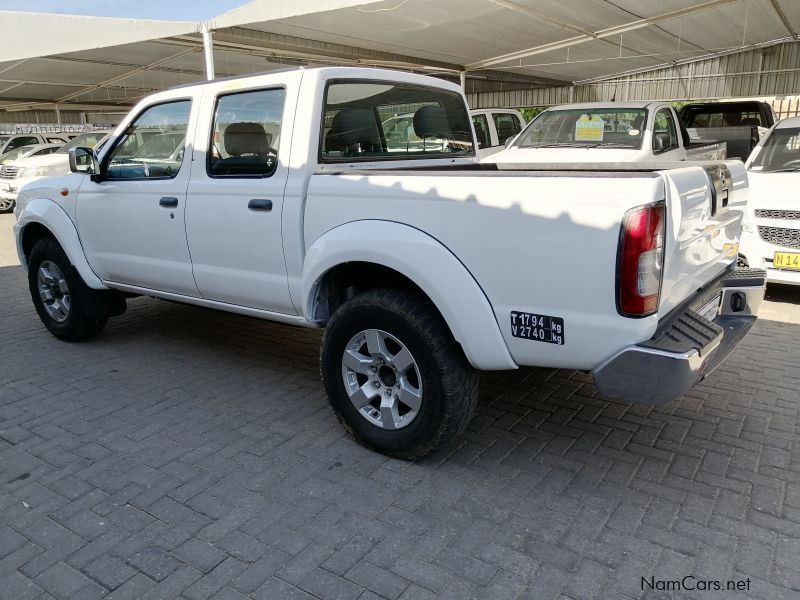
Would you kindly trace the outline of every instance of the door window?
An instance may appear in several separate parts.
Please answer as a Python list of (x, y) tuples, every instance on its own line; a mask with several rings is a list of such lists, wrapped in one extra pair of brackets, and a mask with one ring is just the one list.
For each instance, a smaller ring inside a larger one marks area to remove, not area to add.
[(665, 107), (656, 112), (654, 123), (653, 149), (654, 153), (664, 152), (675, 149), (679, 147), (676, 126), (671, 111)]
[(207, 172), (212, 177), (269, 177), (275, 172), (278, 162), (278, 149), (285, 96), (284, 88), (275, 89), (240, 92), (219, 97), (214, 117), (211, 146), (208, 156)]
[(493, 115), (498, 138), (498, 142), (500, 145), (504, 145), (508, 139), (518, 134), (521, 130), (521, 126), (515, 115), (508, 113), (497, 113)]
[(55, 152), (59, 148), (55, 147), (49, 147), (51, 148), (46, 148), (35, 151), (32, 155), (33, 156), (37, 156), (50, 154)]
[(106, 178), (113, 179), (174, 178), (178, 173), (183, 161), (185, 141), (191, 106), (191, 100), (182, 100), (151, 106), (139, 115), (119, 139), (109, 154), (106, 165)]
[(491, 146), (491, 142), (487, 117), (483, 114), (475, 114), (472, 118), (476, 136), (479, 148), (487, 148)]

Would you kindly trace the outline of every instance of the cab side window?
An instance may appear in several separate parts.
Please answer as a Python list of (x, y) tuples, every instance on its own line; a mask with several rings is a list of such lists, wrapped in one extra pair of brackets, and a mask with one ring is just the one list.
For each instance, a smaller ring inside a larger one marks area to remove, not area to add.
[(138, 116), (129, 126), (110, 153), (106, 165), (106, 178), (113, 179), (174, 178), (178, 173), (183, 162), (186, 135), (191, 107), (191, 100), (181, 100), (151, 106)]
[(498, 142), (500, 145), (504, 145), (508, 139), (520, 133), (521, 129), (521, 125), (515, 115), (507, 113), (498, 113), (493, 115), (498, 138)]
[(487, 117), (483, 114), (475, 114), (472, 118), (477, 141), (480, 148), (487, 148), (491, 146), (491, 142)]
[(670, 110), (666, 108), (662, 108), (656, 113), (654, 121), (653, 148), (654, 153), (660, 153), (675, 149), (679, 147), (677, 134), (677, 130), (674, 119)]
[(225, 95), (218, 98), (214, 119), (211, 144), (208, 156), (207, 171), (211, 177), (269, 177), (275, 172), (278, 162), (278, 150), (285, 95), (285, 90), (283, 88), (242, 92)]

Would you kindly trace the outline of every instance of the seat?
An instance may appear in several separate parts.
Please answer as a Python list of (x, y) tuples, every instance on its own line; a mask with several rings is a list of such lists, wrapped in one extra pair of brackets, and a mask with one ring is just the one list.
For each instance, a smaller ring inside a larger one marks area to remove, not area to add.
[(325, 134), (324, 149), (325, 153), (339, 152), (344, 156), (348, 156), (380, 153), (383, 152), (383, 145), (377, 121), (374, 114), (370, 109), (362, 108), (345, 108), (334, 115), (330, 130)]
[(514, 125), (510, 120), (503, 119), (496, 123), (497, 132), (498, 140), (499, 144), (505, 144), (508, 138), (512, 137), (516, 134), (515, 130)]
[(635, 118), (632, 123), (631, 126), (633, 130), (637, 130), (641, 131), (643, 123), (644, 123), (644, 117), (645, 116), (641, 115)]
[(428, 138), (435, 138), (448, 140), (452, 138), (452, 134), (448, 117), (446, 112), (442, 107), (434, 105), (427, 105), (419, 109), (414, 113), (413, 122), (414, 131), (417, 136), (423, 139)]
[(252, 122), (243, 122), (229, 124), (223, 133), (223, 142), (225, 151), (230, 157), (219, 160), (212, 164), (212, 175), (268, 175), (273, 171), (277, 163), (274, 150), (270, 147), (271, 143), (271, 137), (261, 124)]
[(741, 125), (746, 126), (760, 126), (760, 122), (758, 118), (751, 117), (743, 120), (742, 119)]

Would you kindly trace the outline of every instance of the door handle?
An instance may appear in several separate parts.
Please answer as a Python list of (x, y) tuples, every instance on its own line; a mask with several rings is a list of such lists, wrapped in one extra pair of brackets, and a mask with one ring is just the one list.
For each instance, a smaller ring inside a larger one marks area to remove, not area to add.
[(262, 211), (271, 211), (273, 204), (271, 200), (267, 199), (251, 199), (248, 204), (248, 208), (251, 210)]
[(171, 207), (173, 208), (178, 206), (178, 198), (174, 197), (162, 197), (159, 202), (160, 206), (165, 207)]

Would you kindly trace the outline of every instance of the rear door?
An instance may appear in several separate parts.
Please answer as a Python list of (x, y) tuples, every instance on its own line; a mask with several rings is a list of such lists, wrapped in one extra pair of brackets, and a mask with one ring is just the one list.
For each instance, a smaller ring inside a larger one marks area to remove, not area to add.
[(296, 100), (296, 86), (288, 87), (277, 78), (274, 84), (248, 89), (217, 86), (208, 89), (203, 100), (205, 117), (195, 136), (197, 152), (188, 189), (187, 236), (195, 280), (203, 297), (217, 302), (287, 314), (296, 314), (290, 299), (281, 230), (284, 192), (287, 181), (292, 122), (285, 115), (292, 114)]

